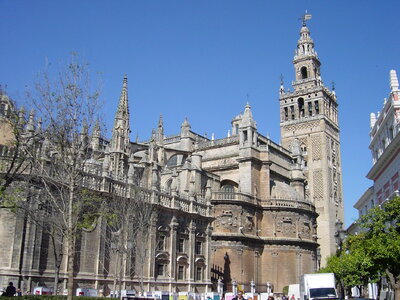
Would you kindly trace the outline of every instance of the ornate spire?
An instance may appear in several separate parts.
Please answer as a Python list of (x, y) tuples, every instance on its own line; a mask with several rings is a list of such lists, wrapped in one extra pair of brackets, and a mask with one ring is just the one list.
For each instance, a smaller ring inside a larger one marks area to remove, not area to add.
[(164, 137), (164, 133), (163, 120), (162, 114), (160, 114), (159, 121), (158, 120), (157, 137), (157, 142), (159, 145), (163, 144)]
[(295, 52), (295, 56), (294, 58), (295, 60), (307, 56), (317, 57), (317, 53), (314, 48), (314, 43), (310, 35), (310, 32), (308, 28), (304, 22), (303, 25), (300, 31), (300, 37), (297, 44), (297, 48)]
[(26, 128), (26, 131), (32, 133), (35, 131), (34, 116), (34, 111), (33, 109), (30, 111), (29, 118)]
[(115, 118), (114, 126), (112, 132), (111, 148), (110, 151), (112, 152), (119, 151), (127, 153), (130, 142), (130, 136), (129, 138), (130, 133), (129, 116), (128, 97), (127, 76), (125, 75), (123, 80), (123, 84), (120, 98), (118, 107)]
[(128, 113), (129, 115), (128, 100), (128, 95), (127, 80), (127, 76), (125, 73), (123, 80), (123, 84), (121, 94), (116, 117), (124, 118)]

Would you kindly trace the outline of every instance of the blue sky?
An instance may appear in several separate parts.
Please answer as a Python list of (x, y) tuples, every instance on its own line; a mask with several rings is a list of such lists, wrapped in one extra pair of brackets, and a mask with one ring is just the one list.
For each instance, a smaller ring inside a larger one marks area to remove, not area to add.
[(298, 19), (306, 9), (314, 16), (308, 25), (322, 64), (322, 78), (327, 87), (335, 82), (339, 106), (346, 225), (357, 219), (357, 212), (352, 206), (371, 183), (365, 177), (372, 163), (369, 148), (369, 113), (379, 111), (389, 91), (389, 69), (400, 71), (399, 60), (400, 47), (398, 13), (400, 9), (400, 1), (265, 1), (214, 0), (194, 1), (185, 0), (177, 1), (93, 1), (40, 1), (0, 0), (0, 33), (2, 40), (0, 51), (0, 84), (7, 86), (7, 92), (16, 100), (23, 99), (25, 87), (31, 85), (36, 73), (44, 68), (46, 59), (55, 66), (66, 61), (73, 50), (89, 61), (93, 73), (100, 73), (103, 82), (102, 97), (106, 125), (111, 128), (124, 74), (128, 74), (132, 135), (132, 140), (138, 135), (140, 140), (148, 138), (162, 112), (167, 135), (178, 133), (183, 119), (187, 116), (194, 131), (218, 138), (226, 137), (232, 118), (244, 109), (247, 99), (250, 103), (260, 132), (279, 143), (279, 106), (278, 97), (280, 74), (284, 76), (285, 88), (289, 88), (294, 76), (292, 61), (301, 24)]

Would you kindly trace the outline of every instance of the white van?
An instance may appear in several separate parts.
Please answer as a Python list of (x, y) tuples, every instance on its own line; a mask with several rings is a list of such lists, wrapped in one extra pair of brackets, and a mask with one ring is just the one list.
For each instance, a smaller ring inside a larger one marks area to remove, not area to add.
[(33, 295), (51, 295), (53, 294), (53, 290), (49, 288), (45, 287), (35, 287), (33, 291)]
[[(135, 297), (136, 295), (136, 291), (134, 290), (121, 290), (121, 296), (124, 297)], [(110, 291), (110, 295), (107, 297), (114, 298), (119, 298), (119, 291), (115, 291), (115, 294), (114, 291)]]
[(98, 291), (96, 289), (88, 288), (77, 288), (76, 291), (76, 296), (80, 296), (97, 297), (98, 295)]

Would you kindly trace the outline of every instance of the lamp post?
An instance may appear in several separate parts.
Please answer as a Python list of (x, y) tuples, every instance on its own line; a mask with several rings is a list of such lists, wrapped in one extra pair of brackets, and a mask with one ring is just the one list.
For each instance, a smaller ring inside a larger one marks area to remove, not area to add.
[(335, 237), (338, 253), (338, 254), (342, 251), (342, 247), (343, 241), (346, 237), (346, 232), (343, 228), (343, 222), (339, 220), (337, 220), (335, 224), (336, 231), (335, 233)]
[[(337, 251), (336, 255), (339, 256), (340, 256), (342, 252), (342, 248), (343, 242), (346, 237), (346, 232), (343, 228), (343, 222), (339, 220), (337, 220), (335, 224), (336, 231), (335, 234), (336, 243), (337, 247)], [(340, 285), (341, 297), (344, 298), (344, 290), (343, 279), (340, 280)]]

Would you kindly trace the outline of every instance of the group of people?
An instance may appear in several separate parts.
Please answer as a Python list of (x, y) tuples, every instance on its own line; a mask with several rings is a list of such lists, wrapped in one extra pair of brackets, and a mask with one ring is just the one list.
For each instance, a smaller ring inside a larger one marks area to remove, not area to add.
[[(243, 298), (243, 293), (242, 291), (238, 291), (237, 295), (233, 298), (231, 299), (234, 300), (245, 300), (244, 296)], [(274, 297), (273, 296), (269, 296), (268, 299), (269, 300), (274, 300)]]
[(2, 294), (1, 296), (9, 297), (16, 296), (22, 296), (22, 293), (20, 289), (16, 289), (14, 285), (13, 286), (13, 282), (9, 282), (9, 284), (6, 289)]

